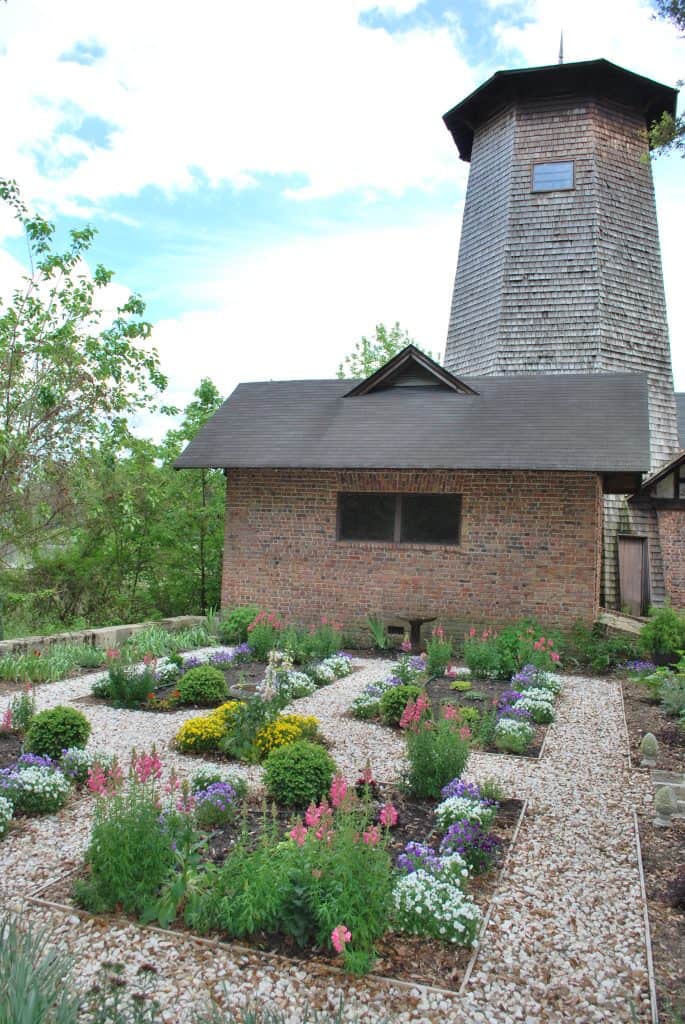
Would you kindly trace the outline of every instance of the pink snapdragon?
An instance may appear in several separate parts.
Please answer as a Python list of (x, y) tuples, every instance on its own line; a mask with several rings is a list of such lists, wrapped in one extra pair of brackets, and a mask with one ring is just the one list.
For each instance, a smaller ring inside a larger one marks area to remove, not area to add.
[(382, 825), (387, 828), (392, 828), (396, 826), (399, 818), (398, 812), (394, 806), (389, 802), (382, 807), (379, 815), (379, 819)]
[(550, 651), (550, 657), (553, 662), (558, 663), (560, 660), (560, 656), (556, 651), (552, 651), (551, 653)]
[(429, 702), (425, 694), (420, 694), (415, 701), (409, 701), (405, 707), (399, 723), (400, 728), (410, 728), (417, 729), (424, 714), (429, 707)]
[(343, 923), (334, 928), (331, 934), (331, 941), (335, 951), (339, 954), (343, 953), (346, 945), (351, 941), (352, 937), (351, 933)]
[(0, 732), (12, 732), (12, 711), (10, 707), (8, 707), (3, 714), (2, 718), (0, 721)]
[(452, 720), (458, 718), (458, 712), (454, 705), (446, 704), (443, 708), (443, 717), (448, 720)]
[(381, 833), (377, 826), (372, 826), (362, 833), (362, 838), (365, 845), (369, 846), (373, 846), (377, 845), (381, 838)]
[(330, 797), (333, 808), (337, 808), (342, 804), (348, 789), (347, 784), (341, 774), (337, 774), (333, 779), (330, 788)]
[(304, 845), (309, 830), (300, 822), (289, 832), (289, 837), (300, 847)]
[(411, 641), (408, 635), (406, 633), (400, 646), (402, 651), (405, 653), (410, 653), (412, 649)]
[(131, 763), (132, 769), (140, 783), (144, 783), (151, 779), (156, 781), (160, 779), (162, 775), (162, 763), (154, 747), (149, 754), (145, 753), (138, 755), (133, 752)]

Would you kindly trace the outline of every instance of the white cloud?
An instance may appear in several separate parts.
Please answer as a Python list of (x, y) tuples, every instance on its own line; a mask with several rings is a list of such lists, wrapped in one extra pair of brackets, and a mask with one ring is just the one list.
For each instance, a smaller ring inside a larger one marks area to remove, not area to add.
[[(225, 396), (242, 380), (329, 378), (362, 335), (373, 335), (376, 322), (391, 324), (398, 320), (417, 342), (441, 357), (444, 347), (458, 243), (459, 210), (453, 210), (453, 218), (430, 218), (412, 227), (372, 231), (360, 230), (318, 240), (296, 239), (291, 245), (275, 248), (242, 266), (228, 265), (206, 286), (205, 299), (211, 290), (218, 304), (217, 309), (191, 312), (173, 320), (158, 322), (152, 336), (171, 384), (165, 400), (183, 407), (202, 376), (210, 376)], [(146, 417), (140, 421), (140, 431), (160, 433), (165, 425)]]
[[(6, 51), (0, 59), (0, 89), (14, 100), (3, 111), (2, 165), (23, 182), (28, 195), (61, 204), (68, 197), (99, 203), (109, 196), (135, 194), (150, 183), (170, 192), (195, 187), (198, 170), (213, 184), (227, 181), (244, 188), (259, 173), (305, 176), (306, 195), (324, 196), (359, 187), (394, 193), (451, 179), (453, 164), (452, 146), (438, 114), (476, 84), (466, 58), (456, 51), (447, 28), (423, 29), (395, 35), (359, 24), (359, 12), (374, 5), (404, 13), (418, 5), (402, 0), (377, 5), (354, 0), (233, 0), (221, 5), (212, 0), (199, 0), (191, 7), (179, 1), (121, 0), (114, 19), (108, 7), (80, 0), (56, 8), (49, 0), (24, 0), (1, 12), (6, 25)], [(79, 113), (95, 115), (115, 126), (108, 149), (92, 147), (63, 132), (78, 127)], [(58, 59), (83, 39), (97, 40), (106, 53), (88, 66)], [(64, 167), (65, 158), (80, 157), (79, 165)]]

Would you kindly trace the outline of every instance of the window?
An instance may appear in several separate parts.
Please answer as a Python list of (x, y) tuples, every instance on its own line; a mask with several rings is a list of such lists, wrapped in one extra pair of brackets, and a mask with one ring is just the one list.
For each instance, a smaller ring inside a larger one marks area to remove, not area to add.
[(675, 495), (676, 499), (685, 500), (685, 466), (680, 466), (676, 474), (677, 487)]
[(533, 191), (569, 190), (574, 188), (574, 165), (573, 161), (561, 162), (539, 163), (533, 165), (532, 187)]
[(393, 543), (444, 544), (454, 545), (459, 544), (461, 499), (457, 494), (385, 494), (364, 492), (338, 494), (338, 540), (375, 541)]

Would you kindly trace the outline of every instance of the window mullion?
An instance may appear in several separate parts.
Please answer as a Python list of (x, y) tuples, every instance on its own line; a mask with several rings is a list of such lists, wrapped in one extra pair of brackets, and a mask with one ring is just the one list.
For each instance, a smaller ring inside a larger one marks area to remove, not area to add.
[(400, 543), (401, 537), (401, 519), (402, 497), (399, 493), (395, 497), (394, 537), (394, 543)]

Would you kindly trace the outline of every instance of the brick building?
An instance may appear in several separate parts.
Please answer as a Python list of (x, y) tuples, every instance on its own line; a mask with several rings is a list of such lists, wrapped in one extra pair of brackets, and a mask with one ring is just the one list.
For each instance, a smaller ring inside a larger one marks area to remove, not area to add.
[(255, 603), (303, 624), (331, 614), (353, 628), (373, 612), (389, 621), (435, 616), (455, 626), (501, 624), (528, 616), (562, 627), (596, 618), (601, 601), (611, 606), (621, 599), (617, 570), (620, 550), (623, 584), (630, 579), (640, 607), (669, 593), (675, 601), (685, 593), (682, 559), (685, 486), (659, 508), (654, 489), (680, 486), (677, 428), (650, 166), (647, 160), (645, 126), (675, 105), (675, 91), (601, 61), (497, 74), (444, 117), (463, 158), (471, 163), (444, 369), (410, 346), (366, 381), (269, 382), (240, 385), (177, 461), (177, 468), (221, 467), (228, 476), (222, 606)]

